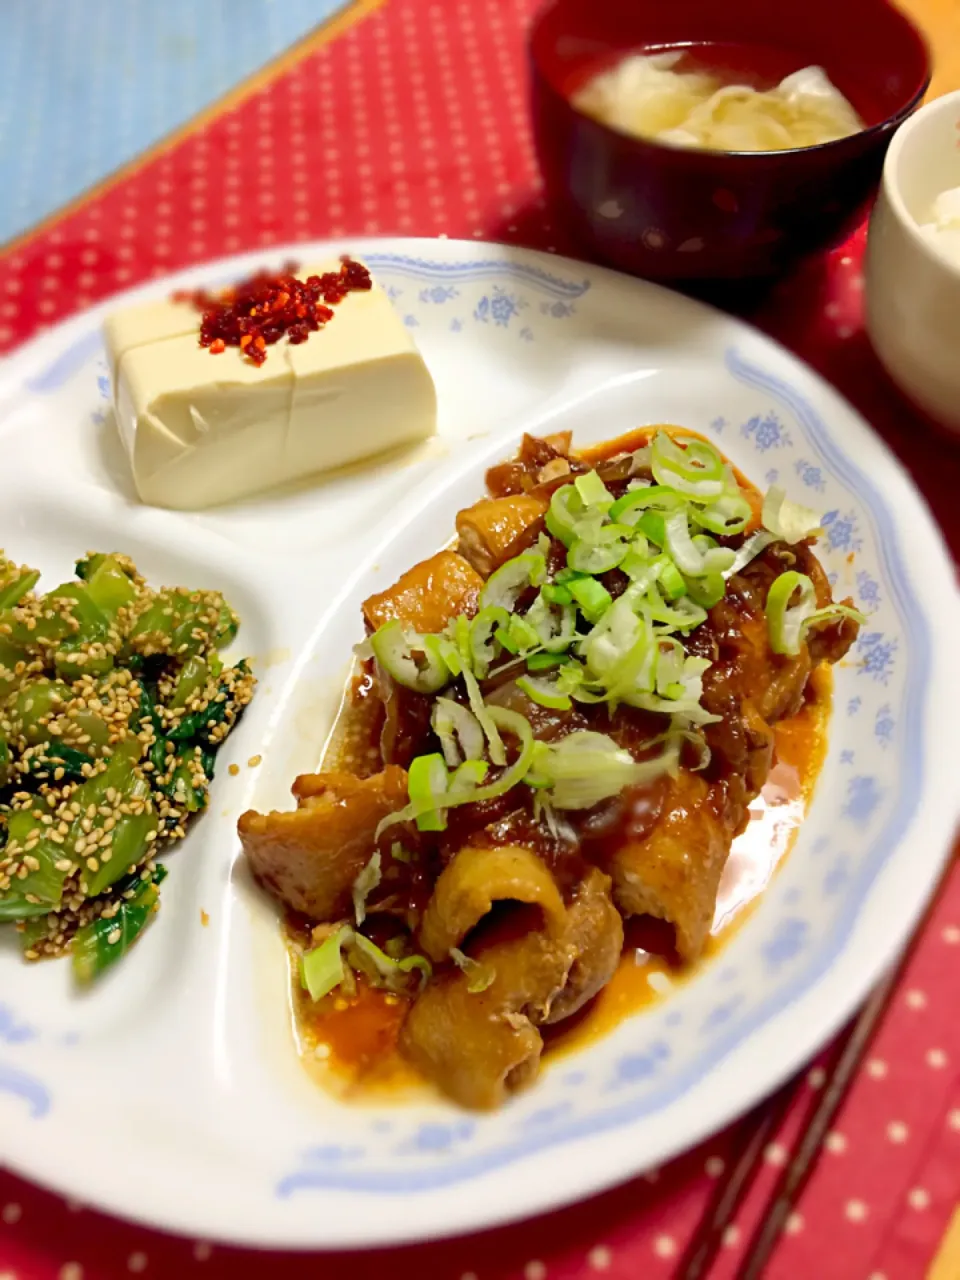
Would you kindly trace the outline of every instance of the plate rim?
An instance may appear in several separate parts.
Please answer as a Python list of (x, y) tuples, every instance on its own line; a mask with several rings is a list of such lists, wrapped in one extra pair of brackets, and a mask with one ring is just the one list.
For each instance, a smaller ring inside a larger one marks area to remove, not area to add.
[[(528, 261), (540, 272), (562, 270), (590, 272), (591, 282), (615, 281), (629, 285), (649, 297), (669, 298), (672, 305), (687, 308), (690, 314), (707, 312), (735, 337), (747, 334), (773, 351), (815, 388), (828, 409), (839, 410), (867, 436), (883, 464), (885, 483), (909, 494), (924, 527), (917, 535), (939, 548), (939, 562), (933, 570), (935, 576), (945, 570), (945, 580), (951, 580), (950, 560), (941, 535), (922, 494), (911, 481), (900, 462), (854, 407), (799, 357), (743, 321), (654, 284), (584, 262), (534, 250), (475, 240), (464, 241), (398, 237), (369, 240), (362, 237), (263, 249), (216, 259), (145, 283), (110, 298), (25, 343), (8, 358), (0, 375), (0, 408), (6, 380), (3, 376), (12, 366), (14, 382), (17, 368), (35, 369), (69, 339), (74, 345), (93, 329), (99, 338), (99, 318), (116, 305), (162, 294), (175, 285), (212, 272), (225, 276), (268, 260), (292, 254), (326, 256), (349, 247), (361, 257), (379, 252), (432, 253), (434, 261), (451, 253), (478, 259), (484, 253)], [(373, 1240), (359, 1241), (355, 1238), (291, 1241), (288, 1235), (248, 1231), (214, 1232), (198, 1223), (186, 1226), (184, 1216), (120, 1206), (113, 1196), (95, 1196), (92, 1202), (112, 1213), (167, 1230), (186, 1231), (244, 1244), (272, 1245), (294, 1249), (362, 1247), (456, 1234), (510, 1221), (565, 1204), (625, 1180), (641, 1170), (630, 1158), (613, 1161), (605, 1176), (557, 1192), (556, 1185), (512, 1208), (490, 1207), (446, 1228), (424, 1230), (420, 1224), (403, 1233), (395, 1231)], [(836, 1001), (831, 1011), (807, 1019), (816, 1028), (805, 1036), (814, 1048), (790, 1050), (795, 1061), (783, 1067), (777, 1079), (765, 1074), (762, 1092), (774, 1088), (795, 1069), (844, 1021), (875, 980), (899, 952), (937, 881), (932, 874), (915, 896), (915, 901), (890, 933), (893, 940), (867, 964), (859, 964), (860, 975), (847, 978), (847, 999)], [(672, 1145), (672, 1153), (689, 1148), (757, 1101), (756, 1086), (747, 1086), (743, 1091), (747, 1096), (730, 1102), (704, 1124), (685, 1133), (681, 1143)], [(792, 1010), (817, 992), (825, 979), (848, 953), (854, 929), (826, 969), (789, 1006)], [(78, 1188), (64, 1179), (44, 1176), (13, 1158), (7, 1164), (29, 1178), (72, 1195)], [(435, 485), (476, 464), (472, 455), (439, 464), (425, 484)], [(950, 817), (941, 805), (944, 840), (938, 866), (948, 858)], [(920, 610), (921, 620), (930, 624), (931, 644), (942, 627), (933, 615)], [(960, 597), (953, 582), (953, 610), (960, 621)], [(927, 737), (927, 707), (922, 708), (921, 738)], [(892, 847), (888, 860), (892, 862), (903, 841), (901, 836)], [(572, 1138), (564, 1145), (574, 1149), (580, 1139)], [(360, 567), (369, 561), (372, 552), (363, 555)], [(779, 1015), (763, 1024), (766, 1028), (778, 1021)], [(921, 783), (918, 806), (927, 788)], [(827, 439), (833, 440), (833, 434), (826, 428)], [(909, 819), (908, 831), (916, 819)], [(743, 1044), (756, 1033), (749, 1033)], [(874, 879), (883, 874), (879, 868)]]

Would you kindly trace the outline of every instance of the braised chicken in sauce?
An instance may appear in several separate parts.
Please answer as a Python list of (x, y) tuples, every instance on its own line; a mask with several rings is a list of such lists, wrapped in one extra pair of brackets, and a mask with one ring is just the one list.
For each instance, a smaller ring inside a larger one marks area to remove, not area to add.
[(650, 956), (667, 985), (699, 960), (708, 946), (732, 846), (760, 816), (766, 787), (786, 786), (801, 813), (822, 757), (829, 696), (827, 669), (849, 650), (861, 621), (849, 601), (837, 604), (814, 550), (818, 519), (774, 488), (763, 499), (706, 440), (675, 428), (650, 428), (591, 451), (573, 451), (569, 435), (524, 439), (516, 457), (489, 470), (486, 495), (456, 517), (457, 545), (424, 560), (362, 606), (366, 635), (341, 717), (320, 772), (296, 779), (294, 811), (243, 815), (238, 830), (258, 882), (288, 910), (298, 1010), (318, 1045), (356, 1074), (376, 1080), (425, 1078), (462, 1107), (492, 1109), (537, 1077), (546, 1043), (578, 1043), (592, 1012), (636, 1008), (635, 958)]

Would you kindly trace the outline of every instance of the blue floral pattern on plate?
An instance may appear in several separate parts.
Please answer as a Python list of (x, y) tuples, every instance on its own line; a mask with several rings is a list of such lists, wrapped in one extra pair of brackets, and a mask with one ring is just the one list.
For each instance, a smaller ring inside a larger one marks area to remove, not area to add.
[[(637, 1034), (613, 1033), (624, 1047), (611, 1074), (601, 1075), (588, 1065), (574, 1073), (548, 1073), (534, 1101), (520, 1099), (507, 1114), (461, 1138), (437, 1137), (427, 1161), (420, 1135), (401, 1136), (389, 1159), (374, 1147), (348, 1176), (341, 1163), (302, 1162), (278, 1183), (278, 1194), (284, 1197), (310, 1189), (345, 1186), (379, 1192), (421, 1190), (479, 1176), (531, 1152), (564, 1144), (583, 1134), (639, 1118), (677, 1098), (753, 1028), (825, 972), (846, 937), (854, 905), (910, 817), (923, 751), (919, 748), (902, 778), (891, 772), (892, 753), (884, 752), (895, 723), (919, 745), (916, 687), (924, 677), (916, 660), (928, 644), (919, 611), (911, 608), (911, 591), (886, 511), (851, 461), (843, 456), (812, 408), (793, 389), (729, 352), (728, 368), (736, 380), (757, 390), (757, 412), (741, 422), (737, 434), (761, 457), (777, 457), (779, 465), (766, 471), (801, 486), (825, 513), (822, 555), (841, 595), (848, 591), (871, 610), (871, 621), (853, 654), (858, 674), (867, 676), (861, 691), (840, 704), (837, 715), (870, 715), (874, 728), (861, 752), (841, 751), (849, 770), (839, 811), (857, 835), (856, 847), (833, 854), (828, 836), (817, 839), (810, 853), (824, 860), (820, 897), (785, 888), (781, 916), (772, 929), (751, 935), (746, 964), (729, 969), (730, 982), (714, 984), (691, 1027), (700, 1031), (691, 1041), (682, 1012), (665, 1005), (655, 1024), (659, 1032), (638, 1049)], [(518, 279), (508, 285), (485, 282), (471, 313), (472, 322), (496, 326), (492, 300), (499, 297), (499, 327), (514, 325), (526, 291)], [(864, 495), (875, 528), (868, 532), (846, 498), (851, 490)], [(556, 317), (551, 304), (530, 308), (530, 327)], [(700, 426), (721, 438), (730, 424), (716, 415)], [(883, 563), (873, 552), (878, 535), (890, 539)], [(897, 662), (905, 645), (914, 659), (909, 666)], [(392, 1166), (398, 1154), (410, 1165), (403, 1173)], [(560, 280), (538, 283), (549, 290), (563, 288)]]
[[(839, 595), (851, 595), (871, 615), (849, 660), (854, 666), (834, 707), (837, 720), (856, 724), (856, 752), (839, 743), (825, 785), (837, 788), (837, 831), (808, 842), (816, 874), (804, 893), (781, 877), (769, 888), (762, 918), (737, 938), (737, 957), (709, 982), (690, 984), (675, 1004), (668, 1001), (611, 1034), (608, 1054), (548, 1070), (540, 1087), (497, 1115), (474, 1122), (437, 1105), (435, 1121), (397, 1111), (356, 1117), (348, 1140), (318, 1124), (264, 1179), (281, 1199), (325, 1188), (400, 1195), (468, 1181), (531, 1155), (631, 1123), (679, 1100), (746, 1038), (819, 981), (845, 945), (860, 902), (912, 819), (924, 766), (922, 725), (930, 645), (926, 616), (916, 600), (891, 514), (869, 476), (848, 456), (810, 402), (788, 382), (731, 348), (725, 357), (729, 380), (749, 402), (727, 417), (710, 413), (687, 424), (748, 455), (741, 465), (749, 475), (775, 475), (793, 496), (823, 510), (823, 558)], [(498, 352), (574, 329), (590, 307), (590, 269), (552, 269), (508, 256), (461, 262), (376, 251), (366, 256), (411, 328), (448, 334), (450, 344), (480, 330)], [(64, 385), (100, 348), (87, 334), (27, 384), (33, 394)], [(25, 1070), (0, 1060), (0, 1089), (24, 1099), (33, 1114), (41, 1118), (52, 1104), (43, 1086)], [(0, 1009), (0, 1043), (8, 1057), (29, 1049), (21, 1016)]]

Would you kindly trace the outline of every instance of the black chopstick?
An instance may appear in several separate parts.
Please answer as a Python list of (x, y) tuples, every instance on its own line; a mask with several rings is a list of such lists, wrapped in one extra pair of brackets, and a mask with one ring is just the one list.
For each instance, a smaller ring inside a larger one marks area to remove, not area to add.
[(712, 1201), (675, 1272), (676, 1280), (701, 1280), (706, 1276), (722, 1242), (725, 1230), (735, 1217), (751, 1186), (761, 1162), (763, 1152), (782, 1122), (800, 1077), (796, 1076), (751, 1111), (737, 1126), (732, 1155), (728, 1162), (728, 1172), (719, 1185)]
[[(823, 1089), (809, 1112), (792, 1158), (778, 1177), (769, 1209), (747, 1243), (745, 1256), (738, 1273), (738, 1280), (759, 1280), (789, 1216), (814, 1169), (824, 1139), (855, 1078), (878, 1025), (928, 923), (960, 849), (948, 861), (923, 916), (901, 958), (873, 992), (857, 1016), (842, 1033)], [(720, 1247), (726, 1227), (731, 1224), (756, 1178), (768, 1138), (777, 1131), (806, 1068), (747, 1115), (739, 1127), (734, 1160), (674, 1274), (677, 1280), (702, 1280), (708, 1273)]]
[(814, 1170), (822, 1144), (858, 1072), (872, 1038), (903, 972), (905, 960), (893, 969), (874, 991), (852, 1026), (815, 1107), (805, 1126), (792, 1158), (779, 1176), (770, 1205), (748, 1243), (737, 1280), (759, 1280), (791, 1212)]

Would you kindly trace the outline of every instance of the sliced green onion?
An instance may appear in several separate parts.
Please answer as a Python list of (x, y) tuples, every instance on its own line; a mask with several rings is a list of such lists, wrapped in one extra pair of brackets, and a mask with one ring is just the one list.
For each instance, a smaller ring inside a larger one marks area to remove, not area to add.
[(589, 577), (576, 579), (570, 582), (569, 589), (574, 599), (587, 620), (594, 623), (598, 621), (612, 604), (612, 597), (603, 585), (595, 579)]
[(463, 660), (456, 644), (445, 635), (438, 635), (428, 634), (421, 637), (424, 649), (431, 657), (445, 665), (451, 676), (456, 677), (462, 673), (463, 667)]
[(408, 792), (411, 805), (417, 810), (416, 825), (421, 831), (442, 831), (446, 829), (447, 819), (444, 806), (448, 785), (448, 771), (442, 755), (437, 753), (415, 757), (411, 763), (408, 774)]
[(541, 638), (539, 632), (525, 619), (515, 614), (510, 616), (506, 626), (498, 628), (497, 638), (502, 646), (514, 655), (519, 655), (541, 647)]
[(612, 521), (625, 523), (631, 525), (636, 524), (645, 510), (650, 509), (661, 512), (667, 512), (686, 505), (688, 499), (672, 487), (663, 485), (648, 485), (630, 490), (614, 503), (609, 512), (609, 517)]
[(468, 708), (448, 698), (438, 697), (434, 704), (431, 717), (433, 729), (440, 741), (446, 763), (450, 768), (454, 768), (464, 760), (479, 759), (484, 755), (485, 737), (480, 723)]
[(701, 625), (707, 618), (706, 610), (685, 596), (680, 598), (671, 605), (666, 603), (658, 590), (654, 588), (649, 590), (643, 600), (643, 606), (652, 620), (680, 630), (689, 631)]
[(572, 661), (559, 669), (556, 677), (557, 687), (560, 692), (568, 694), (579, 701), (590, 703), (598, 703), (605, 700), (605, 693), (595, 693), (593, 689), (587, 688), (587, 674), (584, 666), (577, 662)]
[(609, 510), (614, 501), (613, 496), (595, 470), (577, 476), (574, 482), (574, 486), (585, 507), (596, 507), (603, 511)]
[(672, 561), (667, 560), (661, 565), (657, 580), (669, 600), (675, 600), (687, 593), (687, 585), (683, 576)]
[(631, 589), (636, 593), (642, 594), (657, 579), (664, 565), (672, 563), (668, 557), (662, 554), (651, 555), (648, 541), (642, 534), (633, 539), (630, 552), (619, 567), (631, 580)]
[(449, 790), (461, 790), (468, 787), (476, 787), (484, 781), (489, 770), (488, 762), (481, 760), (474, 759), (466, 761), (455, 770), (450, 779)]
[(606, 685), (615, 670), (634, 649), (639, 639), (646, 638), (647, 629), (644, 619), (635, 613), (626, 599), (622, 596), (606, 612), (580, 644), (579, 650), (592, 677)]
[(480, 610), (469, 625), (468, 641), (469, 665), (479, 678), (484, 678), (497, 655), (497, 641), (494, 637), (497, 629), (509, 622), (510, 615), (506, 608), (498, 605), (488, 605)]
[(496, 726), (484, 701), (477, 679), (470, 671), (465, 669), (463, 675), (471, 710), (483, 729), (487, 741), (490, 758), (495, 765), (504, 765), (506, 761), (505, 750)]
[(862, 625), (867, 621), (866, 615), (855, 608), (840, 603), (836, 603), (816, 610), (810, 616), (807, 622), (805, 630), (820, 622), (835, 621), (841, 618), (848, 618)]
[(469, 994), (478, 994), (488, 989), (496, 977), (496, 971), (492, 966), (484, 964), (473, 959), (457, 948), (450, 948), (450, 957), (467, 977), (467, 989)]
[(726, 590), (726, 586), (723, 574), (714, 571), (698, 577), (687, 579), (685, 585), (686, 592), (694, 603), (707, 609), (711, 608), (723, 598)]
[(343, 925), (319, 946), (304, 954), (300, 961), (300, 977), (302, 986), (306, 989), (312, 1000), (317, 1001), (327, 995), (344, 981), (345, 971), (341, 949), (353, 940), (354, 932), (348, 925)]
[(352, 887), (352, 895), (356, 924), (362, 924), (366, 916), (366, 903), (370, 894), (381, 883), (381, 856), (379, 851), (375, 851), (366, 865), (357, 877)]
[(402, 979), (414, 971), (419, 972), (421, 992), (432, 975), (432, 967), (428, 959), (424, 956), (416, 954), (397, 959), (390, 956), (363, 935), (356, 933), (351, 941), (361, 955), (370, 960), (379, 975), (385, 979), (389, 988), (393, 990), (402, 989)]
[(633, 615), (635, 626), (631, 635), (629, 645), (625, 645), (619, 657), (602, 676), (602, 683), (606, 688), (608, 697), (614, 705), (622, 700), (632, 705), (638, 694), (651, 691), (654, 687), (658, 653), (653, 627), (648, 614), (644, 611), (639, 615)]
[(432, 975), (432, 967), (429, 961), (425, 956), (418, 954), (403, 957), (398, 963), (398, 967), (401, 973), (410, 973), (418, 970), (421, 975), (421, 991)]
[[(766, 609), (770, 646), (774, 653), (793, 656), (799, 654), (803, 639), (804, 625), (816, 609), (816, 593), (814, 585), (810, 577), (795, 571), (789, 571), (780, 575), (771, 586), (767, 596)], [(799, 597), (794, 605), (790, 603), (799, 591)]]
[(574, 484), (566, 484), (553, 493), (545, 519), (546, 529), (568, 548), (577, 537), (595, 534), (603, 523), (607, 504), (587, 505)]
[(677, 568), (687, 577), (697, 577), (712, 572), (718, 572), (729, 566), (735, 558), (735, 553), (728, 548), (714, 547), (703, 552), (695, 545), (690, 534), (686, 509), (669, 513), (665, 521), (665, 541), (666, 549)]
[(402, 863), (409, 864), (412, 860), (412, 856), (410, 852), (406, 850), (400, 841), (394, 841), (391, 845), (391, 857), (395, 860)]
[(464, 666), (471, 667), (472, 657), (470, 645), (470, 635), (471, 621), (465, 615), (461, 614), (451, 621), (444, 630), (454, 645), (461, 661), (461, 671)]
[(684, 437), (682, 445), (662, 431), (658, 431), (651, 446), (651, 467), (655, 478), (659, 484), (672, 487), (686, 496), (703, 501), (719, 498), (726, 490), (726, 478), (723, 459), (717, 450), (707, 442), (693, 437)]
[[(711, 664), (708, 660), (690, 656), (685, 656), (681, 678), (677, 683), (680, 688), (670, 688), (668, 697), (655, 693), (640, 693), (631, 699), (631, 705), (641, 709), (667, 714), (674, 717), (676, 722), (683, 725), (703, 725), (719, 721), (722, 717), (708, 713), (702, 705), (702, 676)], [(668, 670), (668, 674), (675, 675), (675, 670)]]
[[(525, 717), (506, 708), (491, 705), (485, 712), (496, 726), (516, 736), (520, 742), (520, 749), (514, 762), (494, 781), (483, 786), (451, 786), (440, 798), (443, 809), (499, 798), (523, 780), (531, 765), (534, 749), (534, 737), (531, 725)], [(411, 783), (418, 760), (431, 758), (443, 765), (442, 755), (437, 754), (432, 757), (418, 757), (412, 762), (408, 776), (408, 788), (411, 794), (411, 803), (401, 810), (386, 816), (379, 824), (375, 834), (377, 840), (385, 829), (398, 822), (417, 821), (418, 825), (423, 815), (434, 810), (438, 802), (432, 792), (416, 800), (412, 793)], [(476, 762), (468, 762), (460, 768), (464, 770)]]
[(572, 597), (568, 589), (564, 586), (547, 583), (541, 589), (541, 595), (549, 604), (564, 605), (568, 605), (572, 603)]
[(554, 668), (570, 662), (569, 655), (561, 653), (540, 652), (527, 657), (527, 666), (529, 671), (540, 671)]
[[(566, 546), (570, 545), (576, 536), (578, 527), (586, 515), (586, 507), (581, 497), (571, 483), (554, 490), (545, 519), (547, 531)], [(599, 517), (595, 522), (599, 528)]]
[(414, 972), (420, 973), (420, 991), (432, 975), (432, 966), (423, 955), (412, 955), (399, 958), (391, 956), (345, 923), (326, 938), (321, 945), (304, 954), (300, 961), (300, 982), (315, 1002), (340, 986), (354, 983), (350, 969), (344, 962), (343, 952), (350, 948), (356, 968), (368, 969), (361, 963), (365, 957), (374, 971), (367, 976), (384, 978), (389, 990), (404, 991), (403, 978)]
[(777, 540), (775, 535), (765, 530), (759, 530), (746, 539), (737, 551), (733, 562), (723, 573), (723, 578), (728, 579), (739, 572), (770, 545)]
[(676, 699), (683, 696), (685, 689), (683, 682), (686, 654), (681, 644), (671, 638), (662, 638), (657, 642), (656, 691), (660, 695)]
[[(766, 611), (771, 649), (776, 653), (793, 656), (799, 653), (810, 626), (816, 623), (848, 617), (861, 624), (866, 620), (862, 612), (839, 603), (816, 609), (816, 592), (812, 579), (792, 570), (780, 575), (773, 583), (767, 596)], [(800, 596), (791, 604), (798, 591)]]
[(715, 501), (706, 506), (693, 508), (691, 512), (692, 519), (700, 526), (722, 536), (732, 536), (743, 532), (752, 516), (753, 509), (750, 503), (741, 493), (728, 491)]
[(664, 547), (666, 541), (664, 516), (658, 512), (647, 510), (643, 514), (638, 522), (637, 528), (652, 542), (659, 548)]
[(793, 544), (820, 532), (820, 517), (814, 510), (788, 499), (784, 489), (779, 486), (771, 486), (764, 499), (761, 517), (763, 526), (781, 540)]
[(507, 561), (490, 575), (483, 587), (479, 599), (480, 610), (495, 605), (511, 611), (522, 592), (530, 586), (540, 586), (546, 575), (546, 558), (538, 552), (526, 552)]
[(529, 676), (521, 676), (516, 681), (517, 687), (536, 704), (549, 709), (568, 710), (573, 706), (570, 697), (558, 690), (556, 682)]
[(550, 607), (546, 594), (546, 588), (542, 588), (540, 594), (525, 616), (525, 621), (535, 629), (540, 645), (549, 652), (560, 652), (569, 647), (575, 637), (577, 610), (572, 605), (573, 596), (565, 589), (569, 601), (556, 609)]
[(676, 770), (680, 752), (676, 745), (668, 745), (658, 758), (638, 763), (608, 735), (591, 731), (577, 730), (555, 744), (538, 742), (531, 776), (540, 785), (549, 788), (548, 803), (555, 808), (571, 810), (586, 809), (622, 792), (625, 788), (637, 785)]
[(578, 572), (586, 574), (599, 574), (610, 571), (619, 565), (629, 551), (629, 544), (626, 540), (632, 532), (627, 526), (607, 525), (588, 536), (575, 538), (568, 551), (567, 558), (568, 566)]
[(380, 627), (370, 638), (372, 649), (378, 662), (396, 682), (403, 686), (425, 694), (436, 693), (450, 681), (451, 674), (445, 663), (436, 652), (431, 652), (425, 647), (424, 639), (415, 632), (405, 630), (399, 620), (394, 619)]

